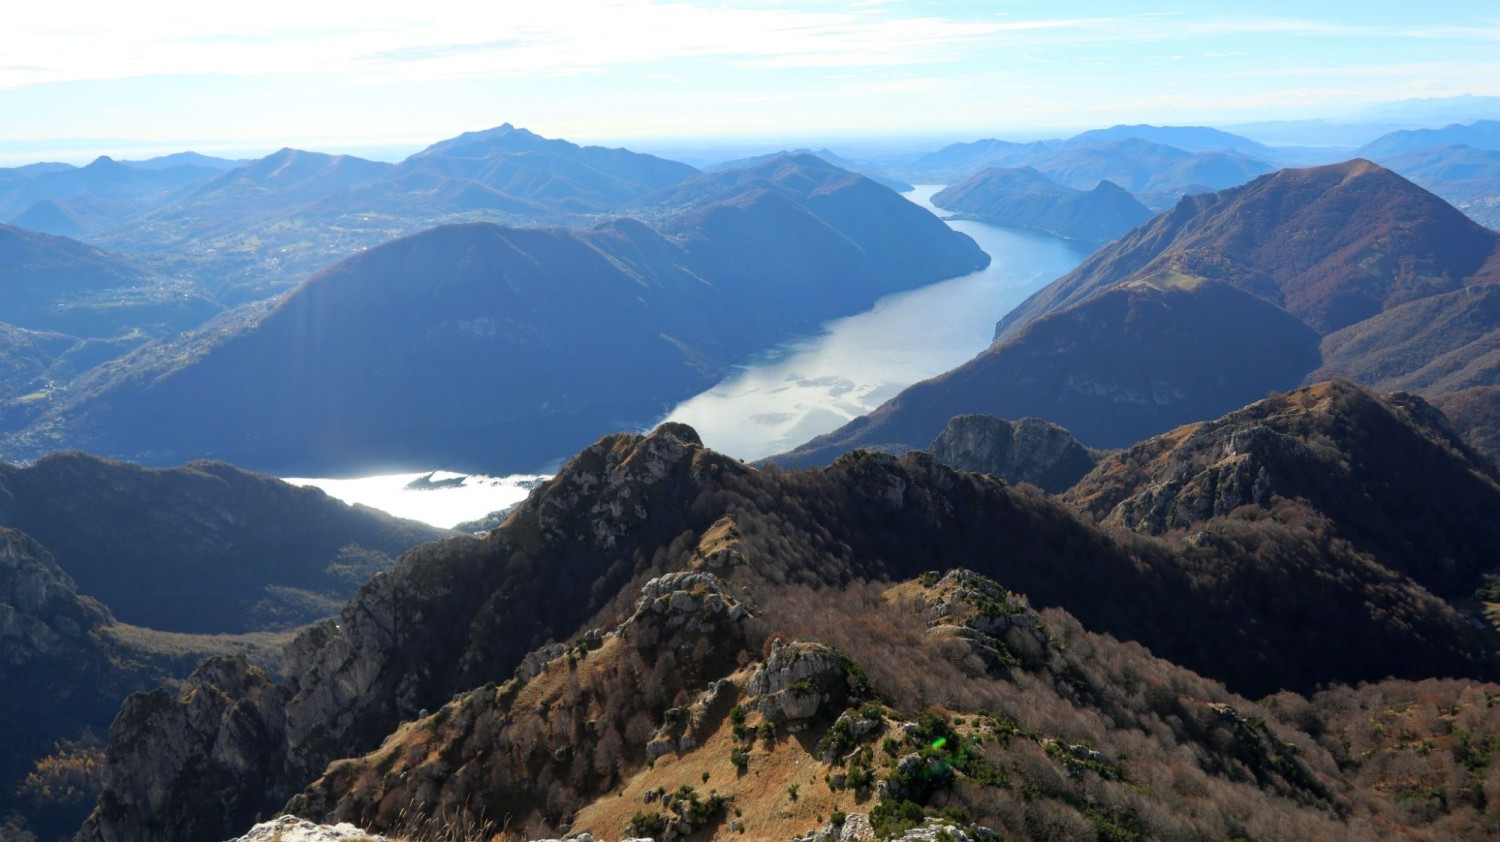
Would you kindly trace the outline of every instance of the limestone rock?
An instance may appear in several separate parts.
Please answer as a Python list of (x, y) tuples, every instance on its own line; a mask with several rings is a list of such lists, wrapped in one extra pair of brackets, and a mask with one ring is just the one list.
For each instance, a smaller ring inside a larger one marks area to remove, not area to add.
[(851, 699), (850, 664), (846, 656), (822, 644), (805, 642), (783, 643), (777, 639), (769, 657), (751, 677), (746, 686), (747, 693), (757, 698), (757, 707), (761, 714), (772, 723), (797, 725), (833, 708), (843, 708)]
[(264, 796), (276, 797), (276, 790), (250, 792), (230, 786), (236, 780), (272, 781), (285, 774), (285, 720), (277, 715), (283, 708), (288, 691), (242, 658), (217, 657), (203, 662), (175, 695), (164, 688), (128, 697), (111, 729), (104, 793), (79, 837), (114, 842), (159, 839), (158, 828), (167, 823), (178, 829), (176, 838), (223, 839), (237, 832), (227, 818), (256, 808)]
[(719, 579), (709, 572), (685, 571), (669, 574), (653, 579), (643, 586), (635, 614), (618, 628), (617, 632), (633, 645), (640, 647), (655, 646), (665, 636), (679, 632), (694, 634), (709, 634), (738, 623), (748, 616), (746, 609), (725, 591)]
[(255, 825), (248, 833), (228, 842), (343, 842), (388, 842), (385, 836), (370, 834), (350, 824), (322, 825), (290, 815), (285, 815), (277, 819)]

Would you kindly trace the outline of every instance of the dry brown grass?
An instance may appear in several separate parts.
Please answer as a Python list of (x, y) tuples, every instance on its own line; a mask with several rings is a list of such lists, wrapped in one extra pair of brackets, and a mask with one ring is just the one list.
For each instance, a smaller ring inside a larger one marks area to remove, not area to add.
[[(870, 804), (857, 801), (852, 791), (832, 791), (823, 779), (828, 769), (812, 752), (822, 730), (810, 730), (795, 734), (780, 734), (772, 745), (755, 739), (745, 772), (739, 772), (730, 759), (731, 750), (738, 744), (727, 716), (701, 746), (683, 755), (667, 754), (627, 779), (616, 791), (598, 799), (577, 814), (571, 832), (587, 831), (603, 839), (619, 839), (634, 814), (660, 809), (644, 801), (646, 791), (662, 787), (669, 793), (686, 784), (704, 796), (713, 791), (732, 799), (723, 823), (701, 829), (692, 839), (787, 839), (821, 825), (836, 810), (866, 809)], [(729, 824), (739, 810), (745, 829), (743, 835), (730, 831)], [(742, 670), (728, 679), (742, 689), (750, 673)], [(764, 720), (752, 711), (745, 722), (752, 732)], [(797, 798), (791, 799), (789, 789), (797, 786)]]

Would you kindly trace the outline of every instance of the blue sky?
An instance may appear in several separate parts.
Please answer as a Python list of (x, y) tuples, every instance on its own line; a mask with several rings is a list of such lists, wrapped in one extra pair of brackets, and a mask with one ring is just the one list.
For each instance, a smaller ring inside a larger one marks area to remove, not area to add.
[(832, 138), (879, 134), (978, 138), (1135, 122), (1204, 124), (1336, 116), (1373, 102), (1459, 94), (1500, 95), (1500, 2), (1155, 2), (815, 2), (635, 0), (504, 2), (368, 0), (356, 6), (265, 0), (252, 5), (192, 2), (82, 3), (66, 1), (8, 9), (0, 40), (0, 159), (14, 160), (48, 149), (54, 159), (177, 149), (267, 151), (286, 145), (334, 151), (385, 144), (417, 144), (509, 121), (549, 136), (614, 143), (646, 138)]

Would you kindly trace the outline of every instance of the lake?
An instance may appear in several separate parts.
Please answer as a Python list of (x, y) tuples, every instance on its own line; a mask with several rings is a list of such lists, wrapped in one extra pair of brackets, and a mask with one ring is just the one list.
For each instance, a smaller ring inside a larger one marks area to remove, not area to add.
[[(975, 356), (990, 344), (997, 321), (1034, 292), (1077, 266), (1091, 251), (1085, 247), (1043, 234), (967, 220), (945, 219), (951, 227), (972, 237), (993, 259), (988, 267), (975, 273), (880, 299), (870, 311), (826, 323), (821, 333), (784, 343), (731, 372), (719, 385), (678, 405), (664, 419), (693, 425), (709, 448), (750, 461), (785, 451), (871, 411), (909, 385), (947, 371)], [(904, 195), (943, 218), (947, 214), (929, 202), (942, 185), (923, 185)]]
[[(987, 269), (915, 290), (883, 297), (867, 312), (826, 323), (818, 334), (780, 344), (734, 370), (717, 386), (676, 406), (665, 419), (693, 425), (709, 448), (749, 461), (785, 451), (870, 411), (909, 385), (956, 367), (989, 346), (997, 321), (1035, 291), (1075, 267), (1089, 254), (1087, 248), (1042, 234), (966, 220), (947, 219), (949, 226), (972, 237), (993, 259)], [(445, 527), (514, 505), (525, 497), (539, 476), (488, 477), (437, 472), (388, 475), (355, 479), (288, 479), (296, 484), (317, 486), (336, 498)], [(941, 185), (923, 185), (904, 195), (940, 216), (946, 214), (929, 203)]]

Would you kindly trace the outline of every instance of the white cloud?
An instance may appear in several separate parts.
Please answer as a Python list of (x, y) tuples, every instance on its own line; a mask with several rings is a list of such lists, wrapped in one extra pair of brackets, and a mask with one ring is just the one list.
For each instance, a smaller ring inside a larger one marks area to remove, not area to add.
[(901, 7), (876, 13), (698, 5), (678, 0), (556, 0), (546, 3), (493, 3), (482, 6), (456, 0), (361, 4), (357, 15), (323, 4), (269, 0), (231, 17), (222, 5), (170, 0), (147, 5), (110, 3), (62, 23), (45, 4), (27, 4), (0, 32), (0, 87), (14, 87), (52, 82), (183, 74), (335, 73), (416, 79), (484, 75), (543, 75), (591, 72), (619, 65), (714, 57), (773, 66), (831, 66), (909, 64), (951, 59), (958, 48), (1000, 32), (1066, 26), (1067, 22), (1002, 23), (901, 15)]

